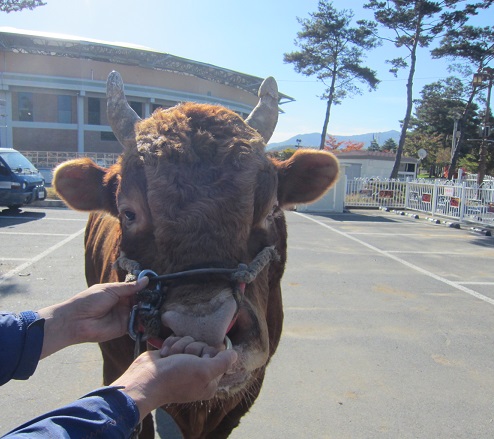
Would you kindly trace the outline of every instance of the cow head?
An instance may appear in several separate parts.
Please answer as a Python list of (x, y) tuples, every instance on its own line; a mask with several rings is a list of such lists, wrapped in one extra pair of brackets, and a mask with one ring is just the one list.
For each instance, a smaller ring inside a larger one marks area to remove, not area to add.
[(141, 267), (162, 274), (207, 267), (235, 268), (240, 263), (249, 263), (265, 248), (274, 247), (279, 257), (263, 269), (252, 282), (240, 288), (240, 298), (231, 280), (222, 276), (195, 277), (184, 281), (175, 281), (166, 285), (166, 299), (161, 310), (160, 337), (190, 335), (211, 345), (222, 346), (227, 333), (239, 358), (234, 369), (222, 379), (218, 396), (231, 396), (251, 385), (259, 370), (263, 370), (279, 341), (283, 316), (281, 304), (280, 282), (286, 259), (286, 227), (282, 209), (298, 203), (308, 203), (322, 196), (337, 178), (338, 164), (334, 156), (328, 152), (299, 150), (289, 160), (281, 162), (266, 157), (265, 147), (275, 127), (278, 114), (278, 98), (276, 82), (269, 77), (260, 88), (260, 102), (245, 122), (235, 113), (223, 107), (203, 104), (185, 103), (166, 110), (158, 109), (148, 119), (140, 120), (126, 101), (120, 76), (113, 71), (108, 78), (108, 114), (114, 133), (125, 148), (118, 162), (106, 170), (86, 158), (63, 163), (55, 172), (54, 183), (56, 190), (71, 208), (86, 211), (103, 211), (119, 219), (114, 222), (119, 234), (118, 244), (120, 253)]

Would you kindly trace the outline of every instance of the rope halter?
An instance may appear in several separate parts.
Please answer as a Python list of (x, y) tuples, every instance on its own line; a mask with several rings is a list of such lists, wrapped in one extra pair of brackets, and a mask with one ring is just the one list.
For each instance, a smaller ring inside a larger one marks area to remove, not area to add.
[(132, 309), (128, 329), (129, 334), (136, 343), (134, 354), (136, 358), (140, 353), (140, 343), (158, 335), (160, 330), (160, 310), (166, 299), (166, 286), (161, 285), (171, 281), (201, 276), (219, 275), (228, 276), (234, 284), (234, 297), (237, 303), (237, 311), (242, 299), (246, 284), (253, 282), (262, 270), (273, 260), (279, 261), (280, 257), (273, 245), (262, 249), (255, 257), (250, 264), (239, 264), (237, 268), (230, 269), (226, 268), (201, 268), (160, 275), (151, 270), (141, 270), (139, 263), (126, 257), (123, 253), (116, 261), (116, 266), (127, 272), (126, 281), (133, 281), (146, 276), (150, 279), (148, 287), (136, 293), (137, 303)]

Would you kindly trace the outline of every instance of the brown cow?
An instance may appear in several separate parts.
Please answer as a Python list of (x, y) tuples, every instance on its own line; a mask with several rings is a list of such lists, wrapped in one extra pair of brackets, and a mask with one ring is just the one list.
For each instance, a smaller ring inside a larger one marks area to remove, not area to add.
[[(283, 315), (280, 282), (285, 267), (287, 238), (283, 207), (314, 201), (324, 194), (338, 176), (338, 162), (332, 154), (320, 151), (299, 150), (288, 161), (280, 162), (267, 158), (265, 146), (275, 127), (278, 114), (278, 95), (275, 80), (269, 77), (260, 88), (260, 102), (245, 122), (234, 112), (219, 106), (185, 103), (166, 110), (159, 109), (149, 118), (141, 121), (126, 102), (120, 75), (113, 71), (108, 78), (108, 116), (114, 132), (125, 148), (118, 163), (105, 170), (86, 158), (65, 162), (55, 171), (54, 184), (57, 191), (71, 208), (91, 212), (85, 234), (86, 276), (89, 285), (101, 282), (123, 281), (128, 271), (149, 269), (160, 275), (200, 268), (221, 270), (158, 282), (149, 290), (158, 294), (158, 323), (151, 335), (163, 339), (174, 333), (179, 336), (188, 335), (218, 347), (230, 341), (239, 358), (233, 371), (222, 378), (216, 397), (210, 401), (184, 405), (170, 405), (163, 408), (172, 415), (186, 438), (226, 438), (258, 396), (263, 380), (267, 363), (276, 350), (281, 334)], [(129, 335), (101, 344), (104, 361), (104, 384), (110, 384), (133, 362), (134, 344)], [(154, 437), (152, 419), (147, 417), (141, 437)]]

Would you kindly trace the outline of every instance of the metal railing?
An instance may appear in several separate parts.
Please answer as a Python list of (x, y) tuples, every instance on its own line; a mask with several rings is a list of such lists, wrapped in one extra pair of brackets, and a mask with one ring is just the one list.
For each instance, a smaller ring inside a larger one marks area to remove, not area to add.
[(402, 208), (428, 213), (432, 216), (439, 215), (461, 221), (467, 221), (494, 226), (494, 181), (489, 180), (480, 186), (472, 182), (462, 182), (441, 180), (429, 181), (424, 180), (402, 181), (371, 179), (356, 179), (348, 181), (345, 200), (345, 207), (379, 207)]
[(71, 152), (61, 152), (39, 151), (22, 151), (22, 154), (28, 158), (38, 169), (53, 169), (57, 166), (65, 161), (77, 158), (86, 157), (91, 159), (100, 166), (104, 167), (108, 167), (115, 163), (120, 155), (121, 154), (107, 153), (97, 153), (87, 152), (83, 153)]
[(388, 180), (359, 178), (347, 181), (347, 188), (345, 200), (345, 206), (352, 207), (378, 207), (382, 206), (399, 208), (403, 208), (405, 204), (406, 183), (398, 180)]

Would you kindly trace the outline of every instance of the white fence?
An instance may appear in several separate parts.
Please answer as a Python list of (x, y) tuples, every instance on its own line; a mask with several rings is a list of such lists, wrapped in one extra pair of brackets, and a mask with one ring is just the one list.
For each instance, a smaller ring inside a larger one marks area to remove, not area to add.
[(32, 151), (22, 151), (22, 154), (28, 158), (40, 172), (43, 176), (47, 184), (51, 184), (53, 177), (53, 171), (57, 166), (65, 161), (78, 158), (87, 157), (91, 159), (98, 165), (106, 168), (114, 164), (117, 160), (120, 154), (110, 153), (102, 153), (88, 152), (84, 153), (70, 152), (33, 151)]
[(365, 179), (360, 178), (352, 180), (348, 180), (345, 201), (345, 207), (379, 207), (383, 206), (401, 208), (405, 208), (406, 183), (402, 181), (373, 179)]
[(490, 181), (479, 186), (465, 182), (458, 182), (441, 180), (429, 181), (401, 181), (370, 179), (356, 179), (347, 182), (347, 188), (345, 200), (345, 207), (387, 207), (408, 209), (427, 213), (433, 216), (440, 215), (460, 221), (469, 221), (494, 226), (494, 182)]
[(88, 152), (84, 153), (70, 152), (33, 151), (22, 151), (22, 154), (28, 158), (38, 169), (40, 168), (53, 169), (60, 164), (65, 161), (77, 158), (88, 157), (98, 164), (99, 166), (108, 167), (115, 163), (120, 155), (121, 154), (109, 153), (104, 153)]

